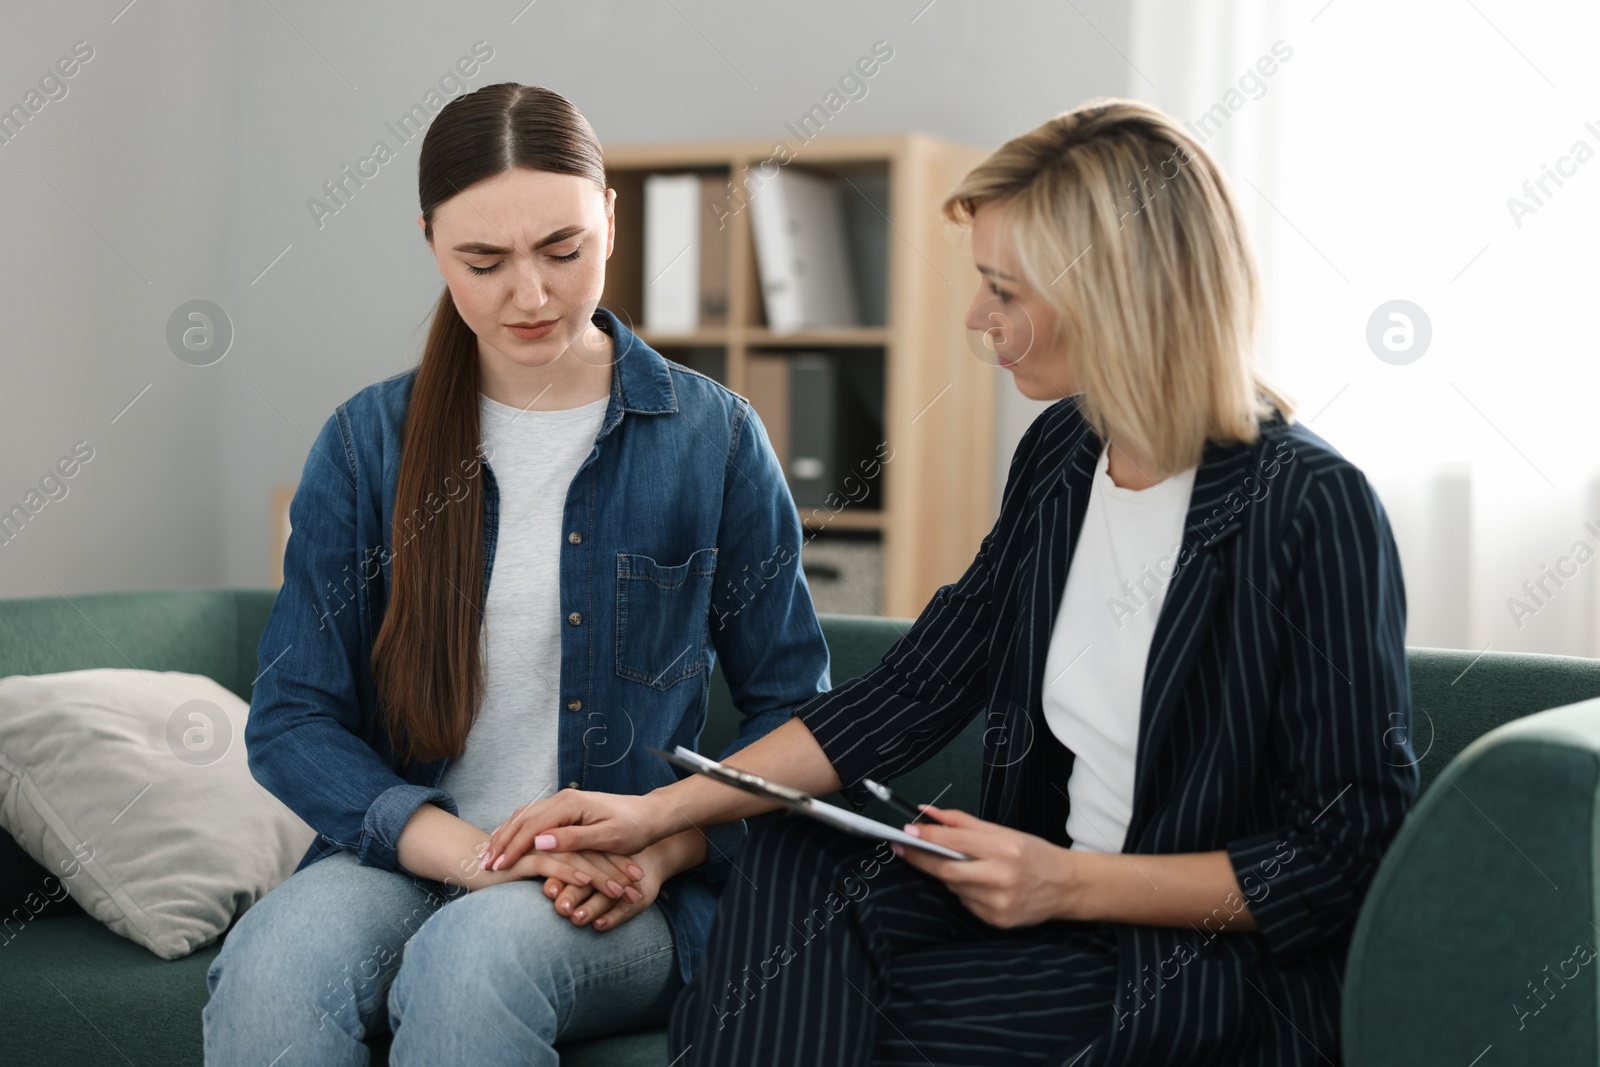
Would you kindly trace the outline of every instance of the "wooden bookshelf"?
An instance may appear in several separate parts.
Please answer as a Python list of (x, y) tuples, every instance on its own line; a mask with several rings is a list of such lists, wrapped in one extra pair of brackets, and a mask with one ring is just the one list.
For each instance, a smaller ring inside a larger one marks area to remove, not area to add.
[[(800, 507), (809, 540), (841, 533), (860, 539), (863, 530), (882, 539), (881, 603), (871, 607), (888, 616), (917, 616), (938, 587), (961, 576), (992, 524), (995, 369), (973, 355), (963, 323), (976, 283), (966, 232), (941, 220), (939, 201), (986, 151), (919, 134), (817, 138), (779, 157), (770, 138), (660, 144), (611, 144), (605, 149), (609, 184), (618, 190), (616, 242), (601, 304), (635, 326), (641, 338), (673, 360), (691, 351), (716, 350), (724, 384), (744, 395), (752, 354), (837, 351), (839, 358), (882, 359), (884, 443), (893, 450), (873, 496), (845, 507)], [(767, 328), (759, 282), (745, 176), (779, 164), (846, 178), (845, 197), (858, 194), (886, 229), (885, 277), (869, 279), (883, 292), (881, 324), (778, 334)], [(643, 321), (643, 180), (649, 172), (725, 174), (733, 189), (732, 213), (724, 219), (729, 269), (728, 323), (676, 334), (651, 332)], [(887, 208), (878, 207), (861, 187), (886, 190)], [(779, 413), (759, 412), (769, 424)]]
[(271, 510), (273, 527), (270, 566), (270, 584), (274, 587), (281, 586), (283, 581), (283, 563), (290, 531), (290, 507), (296, 487), (292, 485), (281, 484), (273, 487)]

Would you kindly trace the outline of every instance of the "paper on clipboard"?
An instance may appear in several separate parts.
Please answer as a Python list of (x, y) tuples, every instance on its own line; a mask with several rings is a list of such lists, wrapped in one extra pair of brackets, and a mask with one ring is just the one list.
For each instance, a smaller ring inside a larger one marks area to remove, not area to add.
[(759, 776), (727, 766), (679, 745), (672, 754), (653, 748), (647, 750), (679, 767), (781, 803), (790, 810), (802, 813), (845, 832), (861, 836), (885, 840), (952, 859), (971, 860), (967, 854), (912, 836), (897, 828), (828, 803), (801, 791), (770, 782)]

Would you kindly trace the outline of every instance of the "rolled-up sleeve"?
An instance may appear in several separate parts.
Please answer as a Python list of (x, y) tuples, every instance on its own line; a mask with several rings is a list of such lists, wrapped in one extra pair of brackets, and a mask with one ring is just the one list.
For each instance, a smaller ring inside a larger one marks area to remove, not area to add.
[(1404, 644), (1406, 603), (1398, 554), (1382, 505), (1359, 469), (1345, 467), (1319, 473), (1305, 492), (1282, 548), (1286, 577), (1279, 588), (1269, 591), (1276, 619), (1286, 625), (1274, 746), (1280, 807), (1288, 816), (1279, 827), (1228, 841), (1226, 850), (1256, 926), (1274, 957), (1285, 961), (1350, 930), (1383, 855), (1420, 791), (1420, 775), (1410, 741), (1411, 703)]
[(254, 778), (333, 846), (355, 853), (363, 865), (398, 871), (398, 836), (420, 804), (432, 802), (457, 815), (455, 802), (446, 791), (407, 783), (362, 735), (358, 688), (367, 673), (362, 667), (361, 564), (356, 527), (358, 471), (339, 411), (327, 420), (312, 447), (290, 506), (291, 529), (283, 565), (283, 582), (258, 645), (258, 671), (245, 730), (248, 764)]

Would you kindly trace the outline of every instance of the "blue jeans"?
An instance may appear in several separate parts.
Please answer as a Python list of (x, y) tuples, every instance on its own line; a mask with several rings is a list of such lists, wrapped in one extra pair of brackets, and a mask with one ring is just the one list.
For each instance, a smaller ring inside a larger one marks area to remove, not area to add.
[(393, 1067), (458, 1063), (556, 1066), (555, 1042), (662, 1024), (681, 986), (670, 927), (656, 906), (604, 933), (574, 926), (556, 912), (536, 879), (504, 883), (471, 893), (406, 873), (360, 865), (353, 853), (340, 850), (296, 872), (251, 907), (230, 930), (206, 977), (210, 998), (202, 1014), (206, 1064), (363, 1066), (370, 1062), (366, 1036), (389, 1029), (394, 1036), (388, 1059)]

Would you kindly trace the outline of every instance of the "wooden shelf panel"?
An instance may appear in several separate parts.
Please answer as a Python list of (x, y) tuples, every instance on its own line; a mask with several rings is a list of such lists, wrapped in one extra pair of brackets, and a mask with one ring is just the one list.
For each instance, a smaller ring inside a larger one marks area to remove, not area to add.
[(763, 327), (746, 329), (743, 336), (747, 344), (754, 347), (850, 347), (887, 345), (890, 331), (887, 327), (861, 327), (814, 329), (783, 333), (777, 333)]
[(638, 336), (653, 348), (660, 349), (664, 347), (688, 347), (727, 346), (730, 341), (730, 329), (726, 327), (706, 327), (687, 333), (668, 333), (645, 329), (635, 330)]
[(801, 508), (800, 513), (804, 527), (808, 530), (834, 529), (839, 530), (883, 530), (888, 524), (887, 514), (882, 511), (856, 510), (847, 508), (831, 513), (827, 507), (819, 506), (815, 508)]
[[(607, 143), (602, 151), (608, 169), (634, 170), (681, 169), (742, 165), (754, 166), (769, 160), (775, 165), (787, 165), (784, 154), (776, 152), (772, 138), (736, 138), (670, 143)], [(909, 150), (936, 141), (923, 133), (901, 134), (828, 135), (791, 147), (788, 161), (803, 164), (895, 163), (903, 160)], [(951, 146), (971, 152), (982, 152), (975, 146)]]
[(768, 348), (814, 348), (887, 346), (890, 332), (887, 327), (862, 327), (813, 329), (784, 333), (776, 333), (764, 327), (706, 327), (686, 333), (669, 333), (641, 328), (636, 330), (639, 337), (653, 347), (724, 346), (741, 343), (749, 347)]

